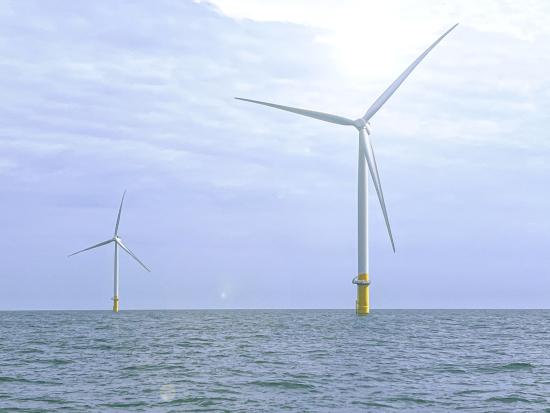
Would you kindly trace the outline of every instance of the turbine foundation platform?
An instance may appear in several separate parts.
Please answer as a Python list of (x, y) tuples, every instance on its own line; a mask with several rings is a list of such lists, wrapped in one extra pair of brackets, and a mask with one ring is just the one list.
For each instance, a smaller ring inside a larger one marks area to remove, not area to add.
[(367, 273), (357, 275), (359, 276), (353, 279), (352, 283), (357, 285), (356, 315), (365, 315), (369, 314), (370, 310), (369, 295), (369, 288), (370, 284), (369, 277)]
[(118, 313), (119, 311), (119, 299), (118, 297), (114, 297), (113, 300), (113, 312)]

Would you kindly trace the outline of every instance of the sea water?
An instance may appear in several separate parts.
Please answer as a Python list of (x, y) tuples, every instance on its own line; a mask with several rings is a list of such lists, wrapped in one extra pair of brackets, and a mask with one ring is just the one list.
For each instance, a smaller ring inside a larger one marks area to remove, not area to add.
[(312, 412), (399, 411), (440, 412), (460, 410), (475, 412), (550, 412), (550, 311), (526, 310), (379, 310), (366, 317), (358, 317), (350, 310), (231, 310), (227, 311), (126, 311), (116, 314), (107, 311), (27, 312), (0, 312), (0, 412), (150, 412), (229, 411)]

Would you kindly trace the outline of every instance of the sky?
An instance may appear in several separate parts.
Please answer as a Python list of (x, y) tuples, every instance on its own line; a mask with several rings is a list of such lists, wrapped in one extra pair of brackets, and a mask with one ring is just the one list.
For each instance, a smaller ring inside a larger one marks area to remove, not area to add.
[(545, 1), (515, 2), (483, 1), (254, 1), (250, 0), (77, 2), (25, 0), (0, 2), (0, 310), (33, 309), (111, 309), (113, 248), (108, 246), (69, 258), (67, 254), (112, 237), (121, 192), (128, 190), (119, 230), (123, 240), (153, 272), (147, 273), (128, 256), (121, 257), (120, 304), (122, 309), (284, 308), (354, 308), (356, 289), (350, 280), (357, 275), (356, 222), (357, 136), (353, 130), (234, 100), (240, 96), (359, 118), (379, 94), (433, 41), (456, 22), (461, 24), (427, 57), (371, 121), (377, 158), (396, 246), (393, 254), (372, 186), (370, 200), (370, 248), (371, 303), (374, 308), (548, 308), (550, 292), (550, 133), (550, 4)]

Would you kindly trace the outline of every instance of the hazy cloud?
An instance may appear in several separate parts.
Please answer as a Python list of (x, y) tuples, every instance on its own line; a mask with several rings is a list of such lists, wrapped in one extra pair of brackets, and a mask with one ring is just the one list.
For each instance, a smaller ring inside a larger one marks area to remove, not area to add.
[[(122, 307), (353, 307), (354, 291), (350, 282), (355, 273), (355, 219), (356, 141), (355, 132), (232, 100), (240, 95), (358, 117), (376, 97), (439, 33), (458, 20), (462, 24), (434, 51), (373, 120), (375, 143), (399, 253), (391, 253), (376, 203), (371, 204), (374, 304), (379, 307), (543, 306), (548, 272), (549, 201), (545, 191), (550, 177), (548, 123), (550, 49), (547, 3), (534, 1), (528, 8), (494, 2), (424, 2), (419, 5), (400, 2), (315, 2), (316, 8), (307, 2), (118, 2), (4, 1), (0, 14), (0, 167), (3, 268), (0, 280), (0, 297), (4, 308), (109, 308), (111, 252), (107, 250), (65, 260), (65, 254), (110, 236), (122, 189), (129, 189), (121, 230), (129, 246), (154, 270), (145, 275), (130, 261), (122, 262)], [(520, 273), (523, 286), (503, 280), (517, 280)]]

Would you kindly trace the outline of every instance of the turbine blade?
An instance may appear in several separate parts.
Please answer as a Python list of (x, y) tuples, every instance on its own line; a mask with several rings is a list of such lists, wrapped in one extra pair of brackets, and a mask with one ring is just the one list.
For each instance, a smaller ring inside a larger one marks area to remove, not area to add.
[(117, 242), (120, 247), (125, 251), (140, 264), (143, 268), (149, 272), (150, 272), (150, 270), (145, 264), (141, 262), (137, 256), (133, 253), (119, 240)]
[(440, 37), (427, 49), (392, 83), (376, 100), (369, 108), (363, 117), (363, 119), (366, 123), (384, 104), (394, 93), (404, 81), (416, 67), (428, 54), (438, 43), (458, 25), (458, 23), (452, 27), (448, 30)]
[(68, 255), (68, 257), (78, 254), (82, 252), (90, 250), (110, 243), (113, 242), (113, 238), (109, 240), (105, 241), (92, 246)]
[(354, 126), (355, 125), (353, 120), (343, 117), (326, 113), (291, 107), (276, 104), (243, 98), (235, 97), (235, 99), (258, 104), (294, 113), (304, 116), (324, 121), (335, 124), (344, 125)]
[(121, 213), (122, 208), (126, 192), (126, 190), (124, 190), (124, 191), (119, 208), (116, 224), (115, 229), (115, 236), (118, 235), (118, 230), (120, 221)]
[(362, 129), (360, 132), (360, 144), (364, 153), (373, 183), (381, 206), (387, 230), (394, 253), (395, 251), (395, 246), (384, 198), (381, 184), (376, 161), (372, 145), (370, 141), (370, 137), (365, 137), (365, 133)]

